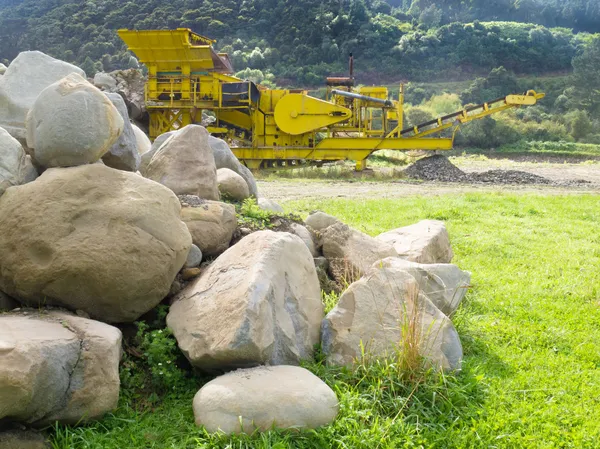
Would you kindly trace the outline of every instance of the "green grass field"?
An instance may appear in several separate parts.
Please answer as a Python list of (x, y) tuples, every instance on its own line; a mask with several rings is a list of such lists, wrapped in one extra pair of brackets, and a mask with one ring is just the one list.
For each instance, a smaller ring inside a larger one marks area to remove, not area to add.
[(53, 432), (53, 449), (82, 448), (106, 449), (281, 448), (600, 448), (600, 312), (600, 211), (598, 196), (507, 195), (500, 193), (360, 201), (336, 200), (324, 202), (304, 201), (284, 204), (288, 211), (305, 213), (318, 208), (335, 215), (364, 232), (372, 235), (424, 219), (440, 219), (447, 223), (456, 255), (454, 263), (473, 273), (473, 287), (454, 319), (464, 346), (465, 358), (462, 372), (451, 377), (431, 373), (405, 380), (392, 362), (361, 367), (355, 372), (327, 368), (317, 362), (307, 365), (337, 392), (341, 405), (340, 416), (332, 426), (308, 433), (269, 433), (252, 437), (233, 438), (208, 435), (194, 426), (191, 400), (203, 381), (197, 380), (194, 388), (182, 388), (144, 403), (122, 399), (120, 409), (100, 423), (73, 429), (58, 427)]

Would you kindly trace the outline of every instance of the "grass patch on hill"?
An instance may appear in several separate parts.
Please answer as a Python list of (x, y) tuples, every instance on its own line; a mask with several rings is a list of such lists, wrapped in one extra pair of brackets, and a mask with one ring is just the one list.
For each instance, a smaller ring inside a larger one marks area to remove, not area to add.
[[(147, 404), (124, 394), (118, 410), (101, 422), (77, 428), (57, 427), (53, 432), (53, 449), (92, 449), (301, 448), (596, 448), (600, 437), (600, 269), (600, 235), (596, 227), (600, 219), (597, 196), (504, 195), (499, 193), (416, 197), (392, 200), (366, 200), (300, 201), (286, 204), (287, 212), (306, 213), (317, 208), (338, 216), (351, 225), (372, 235), (424, 219), (446, 220), (459, 267), (473, 272), (473, 287), (454, 319), (465, 349), (463, 371), (457, 375), (442, 376), (429, 373), (405, 382), (393, 362), (360, 367), (355, 373), (324, 367), (320, 358), (307, 366), (335, 390), (342, 404), (339, 418), (332, 426), (311, 432), (291, 433), (272, 432), (251, 437), (231, 437), (209, 435), (194, 426), (191, 404), (195, 391), (185, 387), (157, 395)], [(196, 379), (197, 388), (206, 380)]]

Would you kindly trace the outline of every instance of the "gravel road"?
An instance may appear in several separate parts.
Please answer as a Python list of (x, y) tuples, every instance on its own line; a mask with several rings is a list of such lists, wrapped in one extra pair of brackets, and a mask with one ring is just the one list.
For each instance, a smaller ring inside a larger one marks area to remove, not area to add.
[[(459, 158), (451, 160), (460, 170), (468, 175), (489, 172), (494, 176), (484, 176), (485, 182), (473, 182), (477, 177), (469, 176), (458, 182), (430, 181), (411, 181), (388, 179), (372, 181), (314, 180), (300, 179), (262, 180), (257, 183), (262, 196), (277, 201), (284, 201), (306, 199), (355, 198), (394, 198), (417, 195), (433, 195), (456, 194), (476, 192), (504, 192), (518, 194), (529, 194), (534, 193), (552, 195), (600, 194), (600, 164), (596, 162), (564, 162), (559, 163), (549, 162), (534, 162), (530, 160), (521, 160), (517, 161), (505, 159), (475, 160)], [(550, 184), (517, 184), (493, 183), (499, 171), (507, 171), (506, 177), (500, 175), (500, 179), (514, 177), (514, 172), (524, 172), (535, 176), (521, 176), (522, 180), (533, 179), (538, 176), (548, 179)], [(493, 182), (487, 182), (491, 178)]]

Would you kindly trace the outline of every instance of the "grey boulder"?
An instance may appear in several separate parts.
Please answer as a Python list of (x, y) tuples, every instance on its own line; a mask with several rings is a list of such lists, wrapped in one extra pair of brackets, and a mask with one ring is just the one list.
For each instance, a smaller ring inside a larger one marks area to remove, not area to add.
[(227, 434), (252, 433), (256, 431), (266, 432), (274, 429), (315, 429), (332, 423), (336, 418), (339, 408), (338, 400), (333, 390), (317, 377), (306, 369), (294, 366), (274, 366), (239, 370), (217, 378), (204, 386), (196, 395), (193, 402), (193, 407), (197, 425), (202, 426), (209, 432), (222, 432)]
[(176, 196), (166, 188), (133, 173), (111, 169), (99, 163), (85, 166), (47, 170), (36, 181), (8, 189), (0, 200), (0, 289), (21, 302), (32, 306), (57, 305), (73, 310), (83, 310), (92, 317), (107, 322), (127, 322), (135, 320), (158, 305), (167, 295), (175, 277), (186, 261), (192, 243), (190, 234), (180, 217), (180, 204)]
[(117, 109), (124, 122), (124, 129), (117, 142), (110, 147), (109, 151), (102, 156), (102, 160), (106, 166), (117, 169), (127, 171), (136, 172), (140, 164), (141, 157), (138, 151), (138, 144), (136, 135), (132, 125), (130, 122), (126, 104), (121, 96), (115, 93), (107, 93), (105, 94)]
[[(214, 257), (219, 255), (228, 249), (232, 240), (235, 231), (237, 227), (237, 220), (235, 208), (233, 205), (215, 201), (203, 200), (197, 197), (189, 196), (183, 196), (179, 198), (182, 201), (181, 218), (186, 225), (192, 237), (193, 242), (202, 252), (205, 256)], [(193, 204), (185, 203), (185, 198)]]
[(5, 191), (9, 187), (28, 183), (33, 181), (39, 176), (33, 165), (31, 159), (25, 152), (19, 142), (15, 139), (4, 129), (0, 127), (0, 197)]
[(33, 150), (33, 159), (44, 168), (77, 166), (97, 162), (112, 146), (123, 132), (124, 121), (117, 109), (104, 94), (78, 74), (72, 74), (45, 88), (37, 98), (27, 116), (26, 122), (27, 134), (27, 146)]
[(217, 171), (211, 147), (207, 144), (209, 135), (205, 128), (197, 125), (189, 125), (177, 131), (166, 140), (154, 154), (146, 167), (142, 166), (140, 170), (143, 176), (165, 185), (177, 195), (194, 195), (207, 200), (219, 200), (220, 198), (217, 182)]
[(320, 287), (312, 257), (305, 244), (297, 237), (288, 233), (277, 233), (270, 231), (260, 231), (246, 237), (219, 257), (198, 279), (183, 290), (174, 300), (167, 318), (167, 325), (172, 329), (181, 350), (193, 366), (208, 372), (250, 367), (264, 364), (277, 365), (297, 365), (302, 360), (312, 358), (314, 345), (319, 342), (320, 325), (323, 315)]
[(443, 222), (434, 220), (425, 220), (416, 224), (396, 229), (382, 234), (377, 237), (378, 240), (393, 245), (399, 257), (414, 262), (425, 264), (446, 263), (450, 263), (453, 258), (453, 252), (451, 247), (449, 235)]
[(397, 256), (392, 246), (351, 228), (343, 223), (337, 222), (319, 231), (319, 240), (322, 245), (322, 252), (330, 264), (330, 272), (334, 279), (342, 286), (350, 284), (359, 279), (375, 262), (388, 257)]
[(471, 273), (462, 270), (456, 266), (451, 264), (420, 264), (395, 257), (386, 259), (382, 261), (382, 266), (398, 272), (406, 272), (415, 278), (418, 284), (419, 290), (424, 294), (445, 314), (449, 316), (455, 313), (466, 294), (470, 286), (471, 278)]
[(255, 179), (250, 170), (240, 162), (231, 150), (229, 146), (224, 140), (211, 136), (209, 138), (209, 144), (212, 149), (217, 169), (227, 168), (238, 174), (246, 181), (250, 195), (258, 199), (258, 191)]
[(364, 277), (351, 285), (341, 296), (338, 304), (324, 319), (322, 329), (322, 345), (328, 364), (348, 366), (364, 358), (368, 361), (380, 358), (414, 360), (418, 357), (422, 357), (425, 365), (447, 371), (460, 370), (463, 353), (459, 336), (452, 322), (419, 289), (419, 285), (415, 278), (408, 273), (377, 262)]
[(2, 351), (2, 362), (0, 366), (0, 420), (12, 420), (39, 427), (58, 422), (65, 424), (74, 424), (98, 419), (108, 412), (116, 408), (119, 395), (119, 365), (122, 335), (117, 328), (98, 322), (59, 312), (46, 312), (28, 311), (28, 313), (12, 313), (0, 315), (0, 347)]
[(236, 201), (241, 202), (250, 197), (248, 186), (243, 178), (233, 171), (227, 168), (222, 168), (217, 170), (217, 178), (219, 190), (223, 197)]
[(37, 51), (27, 51), (19, 54), (12, 62), (0, 80), (0, 126), (6, 129), (11, 135), (24, 144), (26, 139), (26, 128), (25, 123), (27, 114), (32, 107), (37, 97), (44, 89), (72, 73), (76, 73), (85, 77), (85, 72), (76, 66), (56, 59)]

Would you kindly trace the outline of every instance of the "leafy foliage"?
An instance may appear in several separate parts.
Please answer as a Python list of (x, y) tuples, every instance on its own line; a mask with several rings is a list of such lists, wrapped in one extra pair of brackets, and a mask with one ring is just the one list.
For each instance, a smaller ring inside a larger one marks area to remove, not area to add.
[[(490, 5), (482, 0), (461, 1), (457, 0), (420, 0), (387, 3), (381, 0), (342, 0), (331, 2), (308, 0), (289, 2), (278, 0), (199, 0), (148, 1), (94, 0), (83, 2), (71, 0), (4, 0), (0, 5), (0, 60), (12, 60), (20, 51), (34, 49), (79, 65), (90, 75), (102, 70), (134, 67), (138, 64), (115, 33), (118, 28), (151, 29), (186, 27), (218, 39), (220, 49), (229, 53), (239, 71), (247, 68), (258, 71), (246, 74), (274, 84), (269, 72), (273, 74), (281, 85), (321, 85), (326, 75), (346, 73), (348, 53), (352, 52), (357, 59), (357, 72), (367, 82), (401, 78), (424, 80), (471, 77), (484, 74), (501, 65), (517, 73), (569, 70), (571, 62), (581, 44), (581, 39), (566, 29), (550, 29), (543, 26), (569, 26), (579, 30), (600, 31), (600, 19), (593, 19), (598, 12), (595, 0), (548, 1), (544, 8), (539, 7), (538, 0), (497, 0)], [(471, 22), (476, 19), (495, 20), (499, 19), (538, 23)]]

